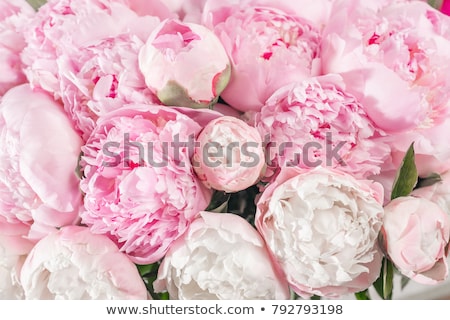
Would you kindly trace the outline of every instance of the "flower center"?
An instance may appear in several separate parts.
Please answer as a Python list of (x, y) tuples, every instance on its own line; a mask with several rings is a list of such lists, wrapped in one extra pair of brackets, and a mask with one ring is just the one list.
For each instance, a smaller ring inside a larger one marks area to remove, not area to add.
[(419, 41), (415, 35), (407, 28), (403, 24), (398, 26), (389, 24), (385, 22), (377, 25), (374, 31), (366, 36), (367, 40), (366, 48), (366, 52), (376, 60), (381, 61), (388, 67), (395, 72), (404, 80), (412, 84), (420, 79), (424, 72), (428, 67), (429, 62), (425, 53), (421, 48)]
[(154, 47), (166, 55), (173, 58), (180, 52), (186, 50), (190, 43), (195, 40), (200, 40), (199, 35), (195, 34), (188, 26), (182, 25), (175, 21), (170, 21), (166, 23), (152, 43)]
[(312, 60), (317, 56), (318, 48), (319, 36), (317, 31), (313, 29), (307, 21), (303, 21), (298, 18), (294, 18), (287, 15), (280, 11), (266, 8), (255, 8), (250, 23), (257, 29), (257, 38), (260, 44), (263, 49), (260, 57), (266, 60), (270, 60), (277, 51), (287, 49), (299, 55), (304, 56)]
[(95, 91), (99, 93), (102, 96), (110, 98), (117, 98), (118, 83), (119, 85), (118, 80), (116, 75), (107, 75), (102, 77), (98, 76), (94, 77), (93, 81), (95, 85)]

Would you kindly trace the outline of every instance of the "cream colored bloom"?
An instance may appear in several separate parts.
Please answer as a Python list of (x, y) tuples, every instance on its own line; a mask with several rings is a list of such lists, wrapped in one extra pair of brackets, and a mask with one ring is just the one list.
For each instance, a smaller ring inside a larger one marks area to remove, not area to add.
[(32, 250), (28, 256), (22, 268), (20, 280), (24, 289), (26, 299), (53, 299), (57, 300), (66, 299), (71, 300), (90, 299), (147, 299), (147, 291), (135, 265), (131, 262), (125, 254), (120, 252), (116, 245), (107, 237), (103, 235), (93, 235), (88, 228), (75, 226), (63, 227), (58, 233), (51, 234), (41, 240)]
[(357, 292), (368, 288), (379, 275), (381, 264), (381, 254), (378, 249), (377, 239), (382, 223), (383, 214), (381, 185), (368, 181), (357, 180), (352, 176), (335, 170), (318, 167), (308, 171), (292, 168), (282, 171), (275, 181), (263, 193), (257, 205), (256, 225), (276, 259), (280, 264), (292, 288), (300, 295), (306, 297), (313, 294), (330, 297), (337, 297), (342, 294)]
[(154, 286), (156, 292), (168, 291), (171, 299), (191, 300), (196, 299), (204, 300), (257, 299), (288, 299), (289, 295), (287, 283), (277, 270), (270, 257), (263, 240), (254, 228), (246, 221), (237, 215), (206, 212), (201, 212), (200, 217), (193, 222), (183, 238), (179, 238), (172, 246), (161, 265)]

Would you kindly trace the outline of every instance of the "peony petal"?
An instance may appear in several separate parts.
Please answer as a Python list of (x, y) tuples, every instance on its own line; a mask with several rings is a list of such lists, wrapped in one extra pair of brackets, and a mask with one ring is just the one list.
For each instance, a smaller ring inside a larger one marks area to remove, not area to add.
[[(425, 117), (426, 111), (423, 107), (421, 96), (410, 88), (408, 84), (402, 80), (392, 71), (380, 64), (372, 64), (361, 69), (342, 73), (348, 92), (355, 95), (364, 107), (369, 116), (375, 123), (380, 128), (388, 132), (404, 131), (416, 127)], [(399, 95), (403, 99), (398, 99)]]

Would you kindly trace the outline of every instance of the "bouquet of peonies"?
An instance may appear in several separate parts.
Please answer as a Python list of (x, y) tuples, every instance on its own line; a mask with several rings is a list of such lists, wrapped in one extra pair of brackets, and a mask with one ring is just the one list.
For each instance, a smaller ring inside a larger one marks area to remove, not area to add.
[(447, 279), (450, 217), (450, 18), (438, 10), (448, 10), (448, 2), (436, 4), (437, 10), (425, 1), (391, 0), (151, 0), (51, 0), (46, 1), (0, 0), (0, 299), (280, 299), (339, 298), (352, 293), (359, 299), (370, 299), (375, 291), (382, 299), (393, 299), (393, 275), (430, 286)]

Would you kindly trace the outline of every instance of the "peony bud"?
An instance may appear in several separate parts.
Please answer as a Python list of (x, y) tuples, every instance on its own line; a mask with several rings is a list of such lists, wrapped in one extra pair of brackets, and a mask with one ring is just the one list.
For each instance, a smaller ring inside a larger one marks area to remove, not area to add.
[(176, 20), (170, 19), (162, 22), (151, 34), (147, 42), (139, 52), (139, 67), (144, 76), (147, 86), (156, 94), (163, 104), (177, 106), (198, 108), (207, 107), (215, 102), (228, 83), (231, 71), (229, 60), (224, 48), (219, 40), (212, 31), (201, 25), (190, 23), (183, 23)]
[(395, 199), (385, 206), (385, 214), (383, 226), (384, 245), (389, 257), (399, 270), (404, 275), (419, 283), (426, 284), (436, 284), (446, 279), (448, 275), (448, 268), (446, 258), (446, 247), (449, 241), (450, 227), (449, 217), (442, 209), (439, 205), (426, 199), (409, 196)]
[(197, 139), (198, 143), (194, 151), (193, 162), (194, 169), (201, 181), (208, 187), (231, 193), (241, 191), (255, 184), (260, 179), (265, 162), (264, 152), (262, 146), (262, 140), (256, 128), (250, 126), (241, 120), (230, 116), (223, 116), (208, 123), (199, 135)]

